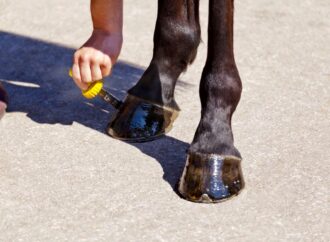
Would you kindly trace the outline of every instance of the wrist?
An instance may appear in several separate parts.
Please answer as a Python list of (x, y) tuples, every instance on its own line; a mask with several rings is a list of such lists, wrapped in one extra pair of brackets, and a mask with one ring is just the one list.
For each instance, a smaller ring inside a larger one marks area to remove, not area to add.
[(120, 53), (122, 47), (123, 41), (123, 36), (122, 32), (115, 32), (106, 30), (102, 28), (102, 29), (98, 28), (94, 28), (91, 36), (88, 40), (83, 46), (84, 47), (91, 47), (101, 51), (110, 56), (112, 61), (116, 61)]
[(99, 28), (95, 27), (93, 28), (93, 32), (92, 34), (102, 35), (106, 37), (115, 37), (122, 38), (123, 36), (123, 34), (121, 30), (117, 31), (112, 31), (114, 30), (103, 28)]
[(113, 31), (109, 31), (104, 29), (98, 28), (94, 28), (92, 33), (92, 37), (99, 39), (99, 38), (104, 39), (110, 39), (112, 43), (113, 44), (117, 45), (119, 44), (121, 48), (121, 46), (123, 43), (123, 33), (120, 31), (117, 32)]

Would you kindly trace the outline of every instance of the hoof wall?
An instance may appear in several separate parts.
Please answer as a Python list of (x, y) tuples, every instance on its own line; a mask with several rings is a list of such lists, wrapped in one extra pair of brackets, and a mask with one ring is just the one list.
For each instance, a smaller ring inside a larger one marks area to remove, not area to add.
[(179, 193), (186, 199), (193, 202), (204, 203), (216, 203), (225, 201), (239, 194), (245, 185), (241, 169), (241, 159), (233, 156), (224, 156), (212, 154), (190, 153), (188, 155), (186, 165), (182, 176), (179, 183)]
[(129, 142), (147, 142), (158, 138), (170, 131), (176, 118), (178, 117), (179, 110), (159, 105), (143, 99), (130, 95), (129, 94), (125, 101), (112, 120), (108, 125), (107, 132), (113, 138)]

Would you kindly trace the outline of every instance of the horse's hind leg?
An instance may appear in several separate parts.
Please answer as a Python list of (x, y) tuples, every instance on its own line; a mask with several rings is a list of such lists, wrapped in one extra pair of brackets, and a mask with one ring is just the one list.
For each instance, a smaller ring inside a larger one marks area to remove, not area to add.
[(134, 142), (139, 142), (152, 140), (169, 131), (178, 113), (179, 109), (174, 99), (174, 91), (177, 80), (180, 75), (195, 58), (198, 46), (200, 42), (199, 9), (199, 0), (158, 0), (158, 13), (154, 37), (154, 48), (153, 57), (149, 66), (142, 77), (134, 87), (129, 90), (129, 95), (124, 104), (116, 116), (108, 126), (108, 133), (112, 136), (116, 138)]
[(244, 186), (244, 182), (240, 168), (241, 156), (234, 144), (231, 122), (232, 115), (235, 110), (240, 98), (242, 86), (237, 68), (235, 63), (233, 49), (233, 0), (210, 0), (209, 13), (209, 27), (208, 54), (206, 64), (203, 71), (200, 86), (200, 95), (202, 107), (201, 120), (198, 127), (193, 141), (189, 149), (186, 168), (180, 182), (179, 191), (187, 199), (198, 202), (218, 202), (238, 194)]

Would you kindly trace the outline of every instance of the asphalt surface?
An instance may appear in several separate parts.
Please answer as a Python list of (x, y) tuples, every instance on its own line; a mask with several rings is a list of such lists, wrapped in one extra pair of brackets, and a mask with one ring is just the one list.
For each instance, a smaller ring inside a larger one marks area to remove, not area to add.
[[(330, 20), (329, 16), (330, 2), (326, 0), (310, 0), (272, 1), (254, 0), (236, 1), (235, 30), (235, 54), (244, 87), (241, 101), (233, 119), (235, 142), (243, 157), (243, 170), (247, 188), (238, 198), (215, 205), (195, 204), (181, 199), (174, 190), (185, 163), (185, 152), (191, 141), (200, 117), (198, 87), (207, 49), (207, 1), (201, 2), (201, 23), (203, 30), (203, 39), (196, 61), (180, 79), (176, 92), (176, 98), (182, 111), (172, 130), (167, 137), (150, 143), (134, 145), (112, 139), (105, 134), (104, 130), (114, 110), (100, 101), (85, 101), (67, 75), (73, 52), (90, 36), (91, 26), (88, 1), (44, 0), (0, 0), (0, 79), (10, 94), (9, 111), (0, 123), (0, 241), (299, 241), (330, 241), (329, 223), (330, 99)], [(125, 98), (125, 91), (137, 81), (149, 63), (153, 49), (152, 38), (156, 15), (156, 1), (125, 0), (125, 12), (124, 45), (119, 63), (106, 83), (107, 89), (121, 98)]]

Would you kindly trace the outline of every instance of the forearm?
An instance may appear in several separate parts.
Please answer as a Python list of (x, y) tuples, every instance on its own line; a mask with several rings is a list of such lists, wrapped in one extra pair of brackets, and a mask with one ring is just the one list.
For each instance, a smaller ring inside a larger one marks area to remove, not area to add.
[(104, 31), (108, 33), (115, 34), (122, 34), (123, 18), (123, 0), (91, 0), (91, 12), (94, 30), (99, 30)]
[(88, 87), (90, 82), (102, 79), (104, 77), (109, 75), (113, 66), (116, 62), (120, 52), (123, 40), (122, 32), (123, 24), (123, 0), (91, 0), (91, 12), (93, 24), (93, 32), (88, 40), (84, 44), (83, 46), (76, 51), (73, 57), (72, 74), (73, 79), (79, 88), (85, 91)]

